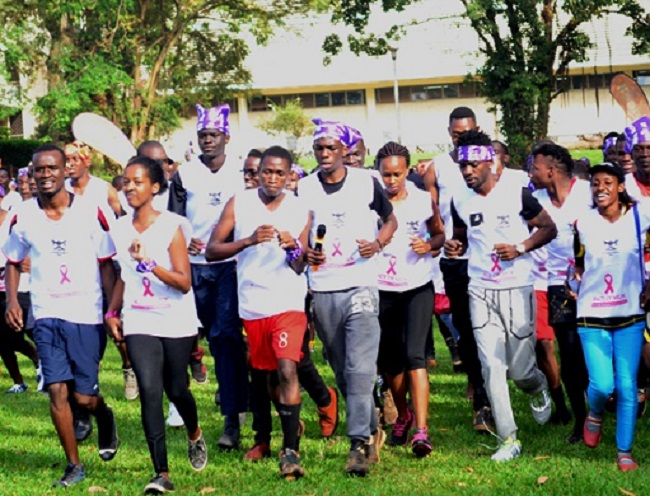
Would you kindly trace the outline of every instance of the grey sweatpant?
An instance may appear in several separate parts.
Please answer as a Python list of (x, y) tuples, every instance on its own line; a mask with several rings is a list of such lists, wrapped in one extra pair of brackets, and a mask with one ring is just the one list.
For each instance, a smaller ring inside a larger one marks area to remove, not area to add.
[(504, 440), (510, 436), (516, 436), (517, 429), (511, 405), (507, 379), (512, 379), (518, 388), (529, 394), (535, 394), (547, 387), (546, 376), (537, 368), (535, 349), (536, 302), (533, 287), (529, 286), (511, 289), (491, 290), (469, 286), (468, 292), (470, 299), (470, 310), (475, 339), (482, 368), (482, 373), (499, 437)]
[(335, 292), (313, 292), (315, 328), (326, 350), (328, 360), (335, 374), (337, 386), (345, 398), (347, 407), (347, 435), (352, 440), (369, 441), (371, 432), (377, 429), (378, 421), (375, 411), (373, 393), (380, 336), (380, 330), (378, 318), (378, 290), (374, 287), (359, 287)]

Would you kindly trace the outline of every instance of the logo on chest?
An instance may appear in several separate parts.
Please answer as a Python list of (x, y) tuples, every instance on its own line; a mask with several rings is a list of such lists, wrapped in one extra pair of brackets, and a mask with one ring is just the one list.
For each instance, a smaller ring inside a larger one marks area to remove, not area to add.
[(66, 250), (67, 240), (51, 240), (52, 246), (52, 253), (59, 256), (66, 254)]
[(618, 248), (618, 239), (614, 239), (616, 240), (605, 240), (603, 241), (606, 254), (613, 255), (617, 253), (618, 253), (619, 249)]
[(209, 198), (209, 205), (215, 207), (213, 206), (218, 206), (222, 204), (221, 196), (221, 192), (210, 192), (209, 194), (208, 192)]
[(477, 227), (483, 224), (484, 221), (483, 214), (479, 212), (480, 213), (471, 213), (470, 216), (470, 226), (473, 227)]
[(345, 225), (346, 217), (346, 213), (344, 212), (332, 212), (332, 219), (333, 227), (337, 228), (338, 229), (343, 228)]
[(497, 227), (502, 228), (506, 228), (510, 227), (510, 215), (498, 215), (496, 216), (497, 220)]
[(420, 221), (407, 221), (406, 224), (406, 229), (407, 235), (411, 236), (418, 235), (419, 233)]

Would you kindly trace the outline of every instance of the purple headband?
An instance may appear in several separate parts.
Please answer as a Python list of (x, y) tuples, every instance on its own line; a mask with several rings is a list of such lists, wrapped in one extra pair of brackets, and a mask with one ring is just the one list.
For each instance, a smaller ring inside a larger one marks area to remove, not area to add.
[(650, 116), (642, 116), (631, 124), (630, 126), (626, 127), (624, 132), (626, 137), (625, 151), (629, 154), (631, 154), (633, 147), (638, 144), (643, 142), (650, 141)]
[(18, 178), (25, 177), (29, 175), (29, 168), (27, 167), (23, 167), (18, 170)]
[(313, 137), (314, 141), (324, 138), (333, 138), (340, 141), (348, 147), (349, 137), (349, 128), (337, 121), (326, 121), (319, 118), (315, 118), (311, 120), (316, 126)]
[(613, 137), (608, 138), (604, 141), (603, 148), (603, 154), (607, 154), (608, 150), (616, 146), (617, 142), (617, 137), (613, 136)]
[(229, 126), (229, 120), (230, 108), (228, 104), (219, 105), (219, 106), (207, 109), (196, 103), (197, 117), (197, 132), (207, 129), (215, 129), (220, 131), (224, 134), (228, 136), (230, 135)]
[(298, 164), (293, 163), (291, 167), (291, 171), (297, 174), (300, 179), (306, 176), (306, 173), (304, 169)]
[(356, 129), (349, 126), (345, 126), (347, 129), (347, 137), (345, 137), (345, 141), (342, 140), (345, 145), (349, 148), (353, 147), (357, 143), (363, 139), (362, 133)]
[(492, 146), (484, 146), (473, 145), (469, 146), (462, 146), (457, 149), (457, 162), (492, 162), (495, 156), (495, 152)]

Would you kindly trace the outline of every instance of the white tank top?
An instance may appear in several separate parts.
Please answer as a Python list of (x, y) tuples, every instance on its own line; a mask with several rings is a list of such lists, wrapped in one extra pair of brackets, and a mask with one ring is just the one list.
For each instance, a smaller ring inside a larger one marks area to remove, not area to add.
[[(640, 267), (639, 241), (636, 235), (634, 212), (630, 210), (615, 222), (611, 223), (602, 217), (595, 208), (578, 215), (575, 226), (585, 250), (585, 268), (579, 293), (577, 307), (577, 316), (597, 318), (624, 317), (643, 314), (640, 304), (640, 293), (642, 289), (642, 275)], [(638, 205), (640, 223), (641, 243), (645, 242), (645, 233), (650, 227), (650, 200), (642, 199)]]
[(507, 182), (499, 181), (487, 196), (481, 196), (471, 190), (469, 195), (463, 196), (459, 203), (454, 197), (454, 208), (467, 227), (469, 251), (468, 271), (471, 285), (488, 289), (508, 289), (533, 285), (532, 277), (533, 261), (529, 252), (510, 261), (499, 260), (493, 245), (503, 243), (516, 245), (528, 239), (530, 235), (527, 222), (520, 215), (523, 206), (521, 188), (515, 193)]
[[(307, 290), (307, 280), (304, 274), (298, 275), (286, 261), (286, 253), (279, 245), (276, 239), (247, 248), (238, 254), (237, 272), (238, 280), (239, 314), (242, 319), (251, 320), (263, 318), (291, 311), (304, 311), (304, 303)], [(234, 199), (235, 223), (234, 239), (238, 240), (248, 237), (261, 225), (267, 224), (273, 226), (279, 231), (287, 231), (297, 239), (308, 224), (308, 211), (299, 198), (287, 193), (276, 210), (270, 211), (259, 198), (257, 188), (238, 193)]]
[(534, 195), (556, 224), (558, 234), (546, 247), (548, 255), (547, 266), (548, 274), (548, 286), (564, 285), (566, 280), (568, 267), (575, 264), (574, 255), (574, 224), (577, 217), (591, 208), (592, 198), (589, 183), (583, 180), (574, 180), (569, 193), (562, 206), (558, 207), (553, 204), (546, 189), (535, 190)]
[(144, 246), (148, 257), (154, 260), (159, 266), (172, 271), (172, 264), (168, 249), (179, 225), (185, 237), (191, 235), (191, 229), (186, 219), (169, 211), (163, 211), (157, 218), (143, 233), (138, 233), (133, 226), (133, 216), (124, 216), (117, 221), (112, 231), (121, 267), (121, 276), (125, 284), (123, 304), (123, 325), (124, 335), (147, 335), (168, 338), (178, 338), (196, 335), (199, 327), (194, 297), (192, 290), (186, 294), (167, 285), (151, 273), (140, 273), (136, 271), (137, 263), (130, 256), (128, 249), (134, 239), (139, 239)]
[[(234, 194), (244, 190), (244, 183), (241, 176), (240, 168), (231, 161), (226, 161), (219, 171), (215, 173), (211, 172), (209, 168), (202, 163), (198, 157), (193, 157), (192, 161), (184, 165), (178, 172), (187, 193), (186, 215), (192, 227), (193, 232), (192, 237), (197, 238), (207, 244), (211, 234), (220, 217), (225, 205)], [(192, 264), (207, 264), (204, 252), (199, 255), (189, 257)], [(220, 263), (235, 260), (231, 258), (216, 263)]]
[(538, 291), (547, 291), (548, 283), (547, 258), (547, 251), (545, 246), (529, 252), (533, 260), (533, 267), (532, 269), (534, 289)]
[(318, 225), (326, 225), (327, 231), (323, 245), (323, 251), (327, 256), (326, 262), (315, 270), (309, 267), (309, 278), (311, 289), (315, 291), (338, 291), (355, 287), (368, 286), (377, 287), (377, 276), (376, 257), (367, 259), (360, 256), (356, 239), (363, 239), (373, 241), (376, 237), (378, 218), (376, 213), (369, 208), (374, 196), (374, 187), (373, 176), (360, 169), (347, 168), (347, 176), (341, 190), (331, 194), (326, 194), (316, 174), (311, 175), (300, 181), (299, 188), (299, 195), (306, 203), (313, 216), (311, 239), (313, 245)]
[(427, 222), (433, 215), (431, 195), (427, 192), (419, 190), (414, 186), (410, 186), (407, 181), (408, 196), (402, 201), (393, 203), (394, 213), (398, 222), (398, 227), (394, 234), (391, 242), (378, 255), (378, 286), (381, 291), (404, 292), (425, 285), (431, 281), (433, 260), (430, 253), (419, 255), (410, 248), (411, 236), (426, 238), (428, 233)]

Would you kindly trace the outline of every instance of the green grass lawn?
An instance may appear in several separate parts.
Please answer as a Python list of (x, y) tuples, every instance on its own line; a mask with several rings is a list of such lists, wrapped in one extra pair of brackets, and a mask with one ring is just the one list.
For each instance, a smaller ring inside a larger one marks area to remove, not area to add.
[[(301, 444), (301, 454), (306, 473), (305, 478), (295, 482), (280, 480), (276, 458), (250, 465), (242, 460), (243, 452), (222, 453), (215, 448), (223, 421), (213, 402), (215, 379), (207, 386), (193, 386), (209, 451), (209, 464), (202, 473), (193, 472), (186, 458), (186, 439), (183, 431), (168, 430), (168, 447), (172, 477), (179, 495), (362, 495), (406, 495), (423, 494), (446, 495), (585, 495), (650, 494), (649, 418), (642, 419), (638, 425), (635, 454), (642, 467), (634, 473), (622, 474), (616, 469), (615, 422), (607, 417), (602, 445), (593, 451), (583, 446), (568, 446), (563, 442), (569, 428), (560, 426), (538, 426), (532, 419), (525, 394), (512, 389), (512, 397), (524, 451), (520, 459), (499, 466), (490, 460), (491, 451), (484, 445), (496, 445), (494, 437), (475, 434), (471, 427), (471, 407), (464, 398), (466, 385), (465, 376), (453, 374), (448, 354), (440, 336), (436, 335), (440, 366), (430, 373), (431, 399), (429, 427), (434, 447), (431, 458), (418, 460), (405, 448), (383, 448), (380, 463), (366, 479), (352, 479), (343, 474), (348, 447), (344, 424), (339, 426), (338, 437), (329, 441), (320, 440), (315, 407), (305, 394), (303, 416), (306, 423), (306, 435)], [(31, 389), (23, 395), (3, 395), (0, 399), (0, 495), (85, 494), (138, 495), (153, 473), (140, 422), (138, 402), (127, 402), (123, 397), (120, 363), (115, 348), (109, 345), (101, 372), (101, 390), (116, 413), (121, 443), (119, 452), (113, 462), (105, 463), (98, 458), (95, 434), (80, 447), (82, 460), (86, 465), (87, 481), (65, 491), (50, 489), (50, 484), (62, 474), (65, 464), (48, 412), (48, 398), (35, 392), (34, 371), (26, 360), (20, 360)], [(248, 414), (242, 443), (247, 450), (252, 444), (251, 418)], [(314, 356), (327, 382), (333, 384), (332, 374), (317, 352)], [(279, 419), (275, 418), (274, 450), (279, 449), (280, 441)], [(0, 374), (0, 388), (7, 389), (12, 385), (5, 371)], [(548, 478), (544, 484), (537, 483), (542, 476)]]

